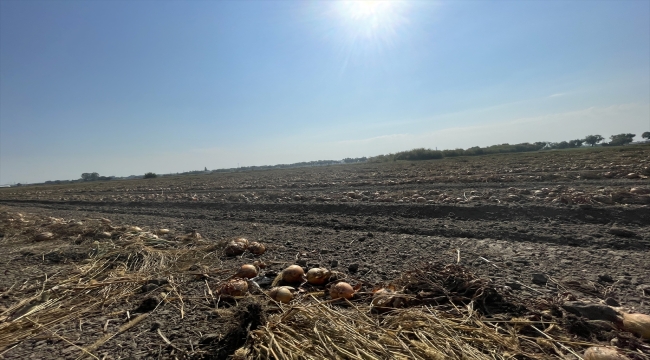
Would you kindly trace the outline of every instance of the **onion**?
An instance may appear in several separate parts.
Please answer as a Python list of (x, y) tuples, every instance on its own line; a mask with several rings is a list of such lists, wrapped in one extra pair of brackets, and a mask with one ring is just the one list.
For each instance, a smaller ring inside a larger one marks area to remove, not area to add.
[(297, 265), (292, 265), (283, 270), (282, 275), (282, 279), (284, 282), (291, 283), (296, 283), (301, 282), (304, 278), (304, 273), (303, 268)]
[(224, 248), (225, 255), (230, 256), (234, 256), (241, 255), (246, 250), (246, 246), (245, 246), (241, 243), (233, 241), (232, 241)]
[(351, 285), (347, 283), (343, 282), (339, 282), (330, 288), (330, 295), (332, 299), (337, 299), (342, 298), (349, 299), (353, 297), (355, 292)]
[(308, 271), (306, 275), (308, 283), (314, 285), (321, 285), (325, 283), (329, 280), (331, 273), (328, 269), (322, 268), (313, 268)]
[(255, 266), (250, 264), (245, 264), (244, 266), (243, 264), (235, 275), (235, 277), (246, 278), (253, 278), (257, 276), (258, 272)]
[(253, 262), (253, 265), (257, 267), (255, 268), (263, 269), (267, 267), (266, 263), (262, 262), (264, 261), (257, 260)]
[(223, 284), (218, 288), (217, 293), (221, 295), (237, 296), (241, 296), (245, 295), (248, 290), (248, 284), (246, 280), (240, 279), (233, 279)]
[(293, 298), (293, 294), (292, 292), (293, 288), (286, 286), (283, 286), (279, 287), (275, 287), (270, 290), (268, 294), (273, 300), (284, 303), (289, 303)]
[(157, 231), (158, 235), (164, 235), (169, 233), (171, 231), (168, 229), (162, 228), (164, 229), (160, 229)]
[(246, 248), (249, 246), (249, 241), (247, 239), (243, 238), (238, 238), (232, 241), (233, 242), (238, 243), (242, 245), (245, 249)]
[(135, 226), (132, 226), (128, 227), (127, 231), (132, 232), (140, 232), (143, 230), (139, 227)]
[(34, 237), (35, 242), (36, 241), (42, 241), (51, 240), (54, 236), (54, 234), (50, 232), (43, 232), (38, 234)]
[(393, 292), (387, 289), (383, 288), (378, 290), (373, 294), (373, 299), (371, 303), (371, 305), (378, 307), (389, 307), (392, 305), (393, 299)]
[(248, 249), (252, 254), (257, 255), (262, 255), (266, 250), (265, 246), (262, 244), (258, 242), (252, 242), (248, 247)]
[(585, 351), (584, 356), (584, 360), (628, 360), (628, 358), (618, 353), (615, 349), (606, 347), (590, 347)]
[(112, 234), (109, 232), (100, 232), (100, 233), (96, 235), (101, 238), (111, 238)]
[(636, 314), (631, 314), (623, 313), (623, 328), (627, 331), (631, 332), (645, 339), (650, 339), (650, 317), (649, 315), (634, 313)]

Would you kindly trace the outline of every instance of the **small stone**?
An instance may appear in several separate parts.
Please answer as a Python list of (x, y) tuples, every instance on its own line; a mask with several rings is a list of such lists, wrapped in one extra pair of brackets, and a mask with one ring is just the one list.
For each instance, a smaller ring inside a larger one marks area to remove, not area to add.
[(546, 285), (547, 281), (548, 283), (548, 278), (545, 274), (541, 273), (535, 273), (533, 274), (532, 275), (532, 282), (535, 284), (542, 285)]
[(298, 261), (297, 259), (297, 264), (302, 267), (308, 266), (307, 265), (307, 259), (299, 259)]
[(364, 242), (366, 239), (366, 237), (365, 237), (361, 236), (363, 237), (358, 238), (359, 243), (360, 242)]
[(370, 238), (374, 237), (374, 234), (370, 232), (365, 235), (369, 238)]
[(161, 322), (157, 321), (156, 321), (154, 322), (153, 322), (150, 330), (153, 331), (157, 330), (163, 327), (163, 324)]
[(354, 273), (356, 273), (357, 272), (359, 268), (359, 264), (357, 263), (352, 263), (354, 264), (350, 264), (348, 267), (349, 272)]
[(335, 268), (338, 266), (338, 260), (332, 260), (330, 263), (330, 267)]
[(621, 306), (620, 305), (620, 303), (616, 300), (613, 298), (609, 297), (605, 299), (604, 303), (610, 306), (617, 307)]

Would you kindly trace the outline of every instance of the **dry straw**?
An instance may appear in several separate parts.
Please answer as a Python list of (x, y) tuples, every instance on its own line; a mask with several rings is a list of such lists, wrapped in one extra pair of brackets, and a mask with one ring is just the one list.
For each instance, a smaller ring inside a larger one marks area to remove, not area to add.
[(314, 299), (308, 304), (292, 307), (281, 313), (272, 316), (264, 327), (252, 332), (252, 342), (248, 349), (239, 351), (240, 355), (247, 352), (247, 358), (258, 359), (274, 358), (279, 360), (298, 359), (510, 359), (516, 355), (524, 355), (535, 359), (540, 355), (528, 354), (520, 347), (520, 341), (514, 331), (490, 326), (480, 320), (471, 309), (465, 309), (463, 316), (453, 316), (429, 307), (398, 309), (381, 316), (371, 314), (367, 305), (357, 306), (347, 300), (342, 306)]

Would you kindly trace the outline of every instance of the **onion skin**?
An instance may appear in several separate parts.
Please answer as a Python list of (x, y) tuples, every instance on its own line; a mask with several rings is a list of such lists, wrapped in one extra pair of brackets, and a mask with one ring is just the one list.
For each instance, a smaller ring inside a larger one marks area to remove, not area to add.
[(304, 279), (304, 271), (301, 266), (296, 265), (292, 265), (283, 270), (282, 275), (282, 280), (287, 283), (298, 283), (303, 281)]
[(329, 280), (331, 273), (328, 269), (322, 268), (313, 268), (308, 271), (306, 275), (308, 283), (314, 285), (323, 285)]
[(225, 283), (220, 286), (217, 292), (221, 295), (238, 296), (243, 296), (247, 293), (248, 289), (248, 284), (246, 280), (240, 279), (233, 279)]
[(286, 286), (283, 286), (279, 287), (275, 287), (270, 290), (268, 294), (273, 300), (284, 303), (289, 303), (293, 298), (293, 293), (290, 291), (294, 289), (293, 288)]
[(265, 253), (266, 249), (266, 247), (262, 244), (258, 242), (253, 242), (248, 245), (248, 249), (252, 254), (257, 255), (261, 255)]
[(339, 282), (330, 288), (330, 295), (332, 299), (340, 299), (338, 298), (350, 299), (354, 296), (355, 292), (351, 285), (347, 283), (343, 282)]
[(650, 340), (650, 316), (648, 315), (635, 313), (633, 314), (623, 313), (623, 328), (627, 331), (631, 332), (645, 339)]
[(255, 266), (250, 264), (245, 264), (244, 266), (243, 264), (235, 275), (235, 277), (246, 278), (250, 279), (255, 277), (259, 274)]
[(584, 356), (584, 360), (629, 360), (629, 358), (625, 356), (618, 353), (615, 349), (606, 347), (590, 347), (585, 351)]

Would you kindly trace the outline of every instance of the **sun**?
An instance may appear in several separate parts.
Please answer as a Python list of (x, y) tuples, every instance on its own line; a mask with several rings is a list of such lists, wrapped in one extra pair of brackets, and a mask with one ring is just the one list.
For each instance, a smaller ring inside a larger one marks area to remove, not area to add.
[(403, 25), (405, 20), (404, 15), (405, 5), (405, 1), (389, 0), (354, 0), (350, 1), (337, 1), (333, 2), (337, 8), (338, 17), (342, 24), (347, 30), (348, 35), (358, 40), (363, 39), (367, 39), (384, 42), (394, 35), (399, 27)]
[(368, 0), (361, 0), (357, 1), (349, 1), (343, 2), (343, 6), (347, 7), (346, 10), (351, 18), (362, 21), (374, 18), (376, 19), (387, 16), (390, 12), (391, 8), (396, 3), (388, 1)]

